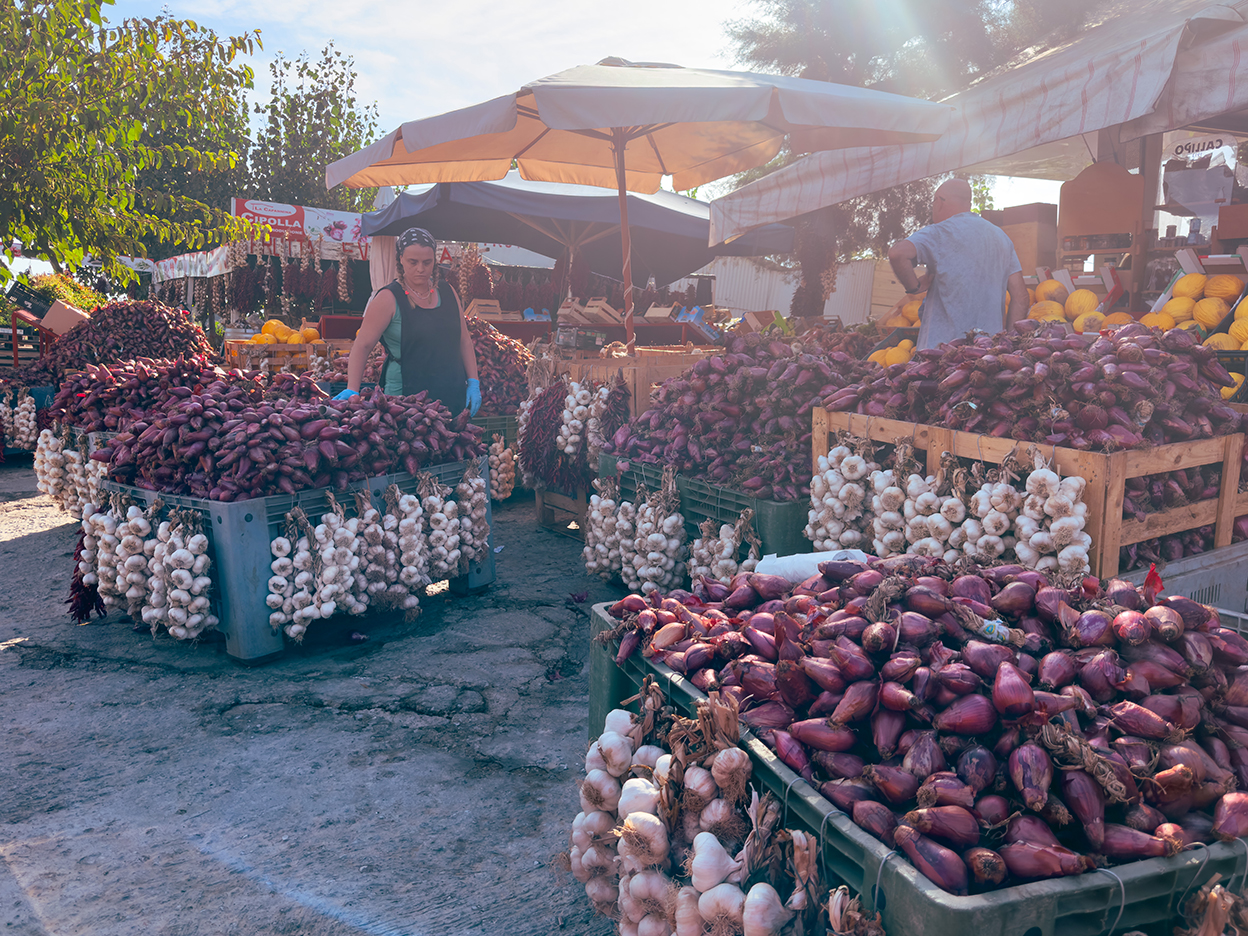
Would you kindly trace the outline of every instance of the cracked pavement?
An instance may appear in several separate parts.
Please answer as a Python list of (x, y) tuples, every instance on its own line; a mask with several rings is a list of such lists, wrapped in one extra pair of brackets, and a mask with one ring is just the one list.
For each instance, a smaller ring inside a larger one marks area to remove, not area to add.
[[(0, 763), (0, 922), (19, 936), (251, 934), (438, 934), (610, 934), (614, 926), (591, 912), (582, 888), (552, 866), (578, 809), (575, 783), (586, 747), (590, 605), (618, 594), (582, 571), (579, 543), (536, 527), (531, 499), (520, 495), (494, 512), (498, 582), (470, 597), (430, 595), (415, 623), (390, 616), (325, 622), (279, 661), (249, 669), (227, 658), (220, 638), (191, 646), (137, 632), (116, 616), (76, 628), (64, 613), (77, 525), (37, 492), (28, 457), (0, 466), (0, 713), (5, 728)], [(589, 592), (581, 605), (569, 600), (572, 592)]]

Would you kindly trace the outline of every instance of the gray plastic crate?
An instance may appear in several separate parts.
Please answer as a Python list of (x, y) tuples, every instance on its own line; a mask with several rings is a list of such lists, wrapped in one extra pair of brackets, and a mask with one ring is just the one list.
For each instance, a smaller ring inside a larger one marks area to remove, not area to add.
[[(1217, 873), (1224, 881), (1248, 873), (1248, 842), (1217, 843), (1168, 858), (1148, 859), (1115, 866), (1112, 870), (1122, 884), (1108, 874), (1098, 872), (1013, 886), (979, 895), (959, 897), (942, 890), (920, 873), (906, 858), (854, 824), (851, 819), (788, 768), (743, 726), (740, 743), (753, 760), (753, 782), (773, 792), (785, 806), (784, 826), (803, 828), (821, 837), (827, 887), (844, 883), (860, 895), (867, 915), (880, 911), (886, 932), (946, 936), (1095, 936), (1173, 920), (1183, 894), (1195, 892)], [(638, 650), (621, 669), (612, 662), (616, 646), (592, 645), (591, 680), (595, 665), (615, 668), (624, 679), (603, 677), (591, 682), (591, 691), (610, 692), (609, 698), (591, 698), (591, 737), (599, 733), (605, 713), (636, 692), (646, 674), (653, 676), (681, 715), (694, 716), (694, 705), (706, 696), (685, 678), (664, 665), (644, 659)], [(591, 632), (614, 626), (606, 604), (594, 605)]]
[[(790, 555), (812, 552), (813, 546), (803, 533), (807, 520), (809, 501), (778, 502), (750, 497), (744, 493), (678, 474), (676, 483), (680, 496), (680, 508), (690, 536), (698, 535), (698, 525), (708, 518), (719, 524), (734, 524), (744, 509), (754, 509), (754, 525), (762, 542), (763, 554)], [(629, 471), (621, 475), (617, 470), (618, 458), (604, 454), (600, 456), (599, 476), (618, 478), (622, 495), (634, 498), (639, 482), (649, 490), (657, 489), (661, 481), (661, 466), (631, 461)]]
[[(254, 664), (265, 662), (281, 654), (285, 646), (281, 632), (274, 634), (268, 620), (270, 612), (265, 603), (271, 561), (270, 546), (272, 539), (284, 533), (286, 514), (296, 506), (302, 508), (312, 522), (328, 509), (327, 489), (305, 490), (294, 495), (278, 495), (235, 502), (224, 502), (160, 493), (106, 481), (101, 486), (104, 490), (125, 492), (137, 503), (150, 504), (159, 496), (165, 504), (195, 511), (206, 519), (216, 573), (216, 612), (221, 622), (217, 628), (225, 634), (227, 653), (238, 661)], [(406, 473), (379, 477), (353, 484), (344, 492), (333, 492), (349, 517), (355, 514), (354, 491), (367, 490), (375, 507), (385, 510), (383, 491), (393, 480), (406, 492), (415, 492), (415, 479)], [(488, 585), (495, 579), (491, 532), (491, 546), (484, 561), (474, 564), (467, 574), (451, 580), (451, 590), (458, 594)], [(466, 462), (457, 462), (426, 469), (444, 483), (454, 485), (462, 476)], [(488, 469), (488, 458), (484, 458), (483, 475)]]
[[(1248, 612), (1248, 540), (1158, 566), (1158, 573), (1162, 578), (1166, 594), (1180, 594), (1202, 603), (1238, 613)], [(1146, 567), (1121, 574), (1120, 578), (1136, 585), (1142, 585), (1150, 569)]]
[(516, 416), (480, 416), (472, 418), (470, 422), (484, 430), (482, 439), (487, 446), (493, 443), (493, 436), (497, 434), (503, 436), (505, 445), (514, 451), (518, 451), (518, 421)]

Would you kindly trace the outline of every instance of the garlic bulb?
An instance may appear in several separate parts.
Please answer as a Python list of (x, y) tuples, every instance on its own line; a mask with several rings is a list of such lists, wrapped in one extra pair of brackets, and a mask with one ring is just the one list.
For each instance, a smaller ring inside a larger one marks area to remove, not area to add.
[[(208, 538), (199, 530), (202, 520), (197, 514), (170, 511), (170, 517), (151, 528), (151, 548), (147, 564), (149, 585), (140, 616), (155, 635), (162, 626), (177, 640), (195, 639), (205, 630), (216, 628), (219, 621), (212, 611), (213, 582)], [(131, 529), (142, 530), (141, 518), (130, 518)]]
[(615, 536), (618, 489), (616, 480), (612, 478), (599, 478), (592, 482), (596, 493), (590, 495), (588, 506), (585, 539), (582, 555), (587, 574), (596, 575), (609, 580), (621, 571), (622, 565), (618, 536)]
[(598, 463), (599, 457), (606, 442), (602, 432), (602, 416), (605, 414), (611, 391), (610, 385), (604, 384), (599, 386), (593, 391), (592, 400), (588, 407), (588, 413), (585, 423), (585, 438), (589, 463), (595, 467)]
[(740, 547), (737, 527), (730, 524), (720, 524), (717, 531), (715, 521), (708, 519), (699, 525), (700, 535), (690, 546), (690, 556), (689, 573), (691, 578), (702, 576), (726, 583), (740, 571), (736, 556)]
[(752, 887), (745, 898), (742, 914), (744, 936), (779, 936), (783, 928), (794, 916), (793, 912), (785, 908), (775, 888), (763, 881)]
[(503, 501), (510, 497), (515, 488), (516, 460), (515, 452), (505, 444), (502, 436), (495, 434), (494, 440), (488, 449), (490, 486), (490, 497), (496, 501)]
[(65, 469), (66, 459), (63, 453), (64, 443), (49, 429), (44, 429), (39, 433), (34, 452), (33, 466), (37, 481), (37, 489), (52, 498), (60, 509), (66, 510), (67, 479)]
[(489, 494), (486, 480), (480, 475), (475, 463), (469, 463), (456, 489), (457, 502), (460, 506), (460, 572), (467, 572), (469, 562), (482, 561), (489, 548), (490, 527), (487, 515)]

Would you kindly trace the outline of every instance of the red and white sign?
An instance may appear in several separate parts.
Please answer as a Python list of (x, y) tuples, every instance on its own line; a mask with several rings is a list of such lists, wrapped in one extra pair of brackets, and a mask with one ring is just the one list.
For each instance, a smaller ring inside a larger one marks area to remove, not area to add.
[(362, 234), (362, 218), (360, 214), (277, 203), (254, 199), (232, 198), (232, 214), (271, 228), (274, 237), (298, 243), (337, 243), (355, 246), (357, 255), (366, 260), (370, 238)]

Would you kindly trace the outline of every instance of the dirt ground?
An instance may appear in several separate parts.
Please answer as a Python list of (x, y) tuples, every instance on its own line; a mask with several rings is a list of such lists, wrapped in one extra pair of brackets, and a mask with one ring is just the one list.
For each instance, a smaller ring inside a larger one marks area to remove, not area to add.
[[(0, 920), (13, 936), (248, 934), (454, 936), (461, 934), (610, 934), (613, 924), (592, 914), (580, 885), (550, 868), (578, 809), (575, 783), (586, 747), (589, 606), (616, 596), (607, 585), (584, 574), (577, 543), (535, 526), (532, 501), (521, 496), (494, 512), (498, 582), (470, 597), (432, 596), (418, 621), (357, 619), (343, 629), (325, 625), (275, 663), (248, 669), (227, 658), (221, 640), (190, 646), (136, 631), (117, 616), (77, 628), (64, 613), (77, 525), (37, 491), (29, 457), (0, 465), (0, 720)], [(351, 641), (351, 630), (366, 632), (368, 641)]]

